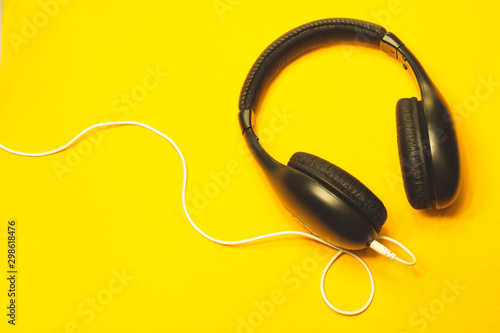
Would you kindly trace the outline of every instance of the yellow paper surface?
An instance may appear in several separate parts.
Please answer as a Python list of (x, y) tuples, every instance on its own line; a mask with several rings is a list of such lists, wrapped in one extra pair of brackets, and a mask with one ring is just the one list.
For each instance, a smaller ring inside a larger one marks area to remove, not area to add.
[[(359, 178), (384, 202), (390, 215), (381, 233), (396, 238), (413, 250), (419, 261), (415, 267), (400, 266), (367, 250), (360, 253), (374, 272), (376, 291), (373, 303), (364, 314), (348, 318), (331, 311), (321, 299), (319, 283), (323, 268), (334, 253), (313, 242), (295, 237), (236, 247), (219, 246), (203, 238), (190, 226), (181, 209), (182, 166), (173, 148), (163, 139), (139, 127), (117, 127), (93, 133), (62, 153), (40, 158), (19, 157), (0, 151), (0, 284), (1, 332), (222, 332), (226, 333), (281, 332), (492, 332), (500, 325), (497, 311), (499, 263), (498, 244), (500, 225), (497, 214), (499, 178), (498, 133), (500, 98), (500, 38), (498, 34), (499, 5), (495, 2), (411, 0), (274, 2), (253, 0), (155, 1), (4, 0), (0, 76), (0, 144), (25, 152), (39, 152), (59, 147), (89, 125), (107, 120), (132, 120), (144, 122), (171, 136), (184, 152), (190, 172), (186, 198), (193, 219), (208, 235), (231, 241), (281, 230), (302, 230), (276, 199), (262, 172), (246, 150), (237, 120), (239, 92), (249, 68), (266, 46), (288, 30), (313, 20), (331, 17), (349, 17), (378, 23), (394, 33), (413, 51), (449, 103), (455, 118), (462, 156), (463, 186), (456, 206), (440, 212), (417, 212), (408, 205), (401, 178), (396, 141), (395, 106), (398, 99), (419, 96), (415, 84), (399, 63), (379, 51), (356, 46), (334, 46), (310, 53), (287, 67), (272, 84), (258, 112), (257, 131), (265, 148), (283, 164), (295, 151), (306, 151), (335, 163)], [(363, 305), (369, 293), (369, 280), (361, 265), (350, 257), (342, 257), (327, 277), (326, 290), (333, 304), (352, 311)], [(15, 281), (16, 322), (9, 325), (8, 230), (8, 221), (15, 221), (16, 252)]]

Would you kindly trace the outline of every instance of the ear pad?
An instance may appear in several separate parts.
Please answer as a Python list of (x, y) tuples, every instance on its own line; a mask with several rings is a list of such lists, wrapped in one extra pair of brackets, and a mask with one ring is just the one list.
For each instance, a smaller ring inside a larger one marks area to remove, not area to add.
[(354, 177), (347, 172), (325, 160), (313, 155), (301, 152), (298, 152), (293, 155), (287, 165), (298, 170), (316, 180), (336, 195), (339, 196), (348, 203), (354, 206), (366, 217), (370, 224), (377, 233), (380, 231), (387, 217), (387, 212), (383, 204), (367, 187)]
[(425, 118), (422, 103), (414, 97), (410, 99), (400, 99), (397, 104), (396, 111), (398, 140), (399, 156), (404, 185), (408, 200), (412, 207), (416, 209), (424, 209), (432, 206), (432, 191), (429, 179), (429, 170), (427, 156), (430, 152), (428, 146), (429, 142)]

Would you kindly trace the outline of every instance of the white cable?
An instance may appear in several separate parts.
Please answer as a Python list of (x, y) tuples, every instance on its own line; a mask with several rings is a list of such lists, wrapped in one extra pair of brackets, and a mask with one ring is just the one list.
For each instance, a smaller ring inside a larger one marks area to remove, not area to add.
[(386, 236), (378, 236), (377, 239), (385, 240), (393, 243), (397, 245), (405, 251), (413, 260), (410, 262), (403, 260), (396, 256), (396, 254), (392, 252), (386, 247), (380, 243), (375, 240), (369, 245), (377, 252), (393, 260), (395, 260), (403, 264), (410, 266), (415, 265), (417, 261), (415, 255), (411, 251), (398, 241)]
[[(340, 314), (347, 315), (356, 315), (361, 313), (365, 311), (369, 306), (373, 300), (375, 288), (373, 276), (370, 269), (367, 265), (364, 260), (357, 255), (349, 251), (338, 251), (335, 255), (330, 261), (325, 268), (322, 274), (320, 285), (321, 293), (323, 298), (325, 302), (331, 309)], [(338, 308), (331, 304), (326, 295), (324, 286), (327, 273), (333, 264), (344, 252), (347, 253), (359, 261), (364, 267), (368, 273), (370, 279), (371, 287), (371, 291), (368, 299), (364, 306), (357, 310), (353, 311), (345, 311)]]
[[(132, 121), (113, 121), (100, 123), (90, 126), (82, 131), (66, 144), (58, 148), (46, 152), (36, 153), (28, 153), (16, 151), (0, 144), (0, 148), (10, 153), (21, 156), (32, 157), (39, 157), (54, 154), (63, 151), (75, 143), (78, 139), (91, 130), (101, 127), (128, 125), (138, 126), (150, 130), (168, 141), (174, 148), (178, 154), (182, 163), (183, 169), (182, 198), (182, 204), (185, 215), (192, 226), (200, 235), (213, 242), (223, 245), (236, 245), (248, 243), (279, 236), (290, 235), (302, 236), (311, 239), (340, 251), (330, 260), (323, 272), (321, 280), (321, 293), (324, 300), (329, 307), (340, 314), (349, 315), (356, 315), (366, 310), (372, 301), (374, 296), (374, 283), (373, 276), (369, 268), (362, 258), (350, 251), (334, 245), (314, 235), (298, 231), (285, 231), (272, 233), (246, 239), (234, 241), (228, 241), (220, 240), (210, 236), (201, 230), (193, 221), (188, 211), (186, 203), (187, 171), (187, 167), (185, 159), (180, 149), (174, 141), (166, 135), (152, 127), (143, 123)], [(331, 304), (326, 295), (324, 289), (324, 284), (326, 275), (332, 265), (343, 253), (350, 255), (361, 263), (368, 273), (371, 283), (371, 292), (368, 300), (363, 307), (355, 311), (344, 311), (337, 308)], [(391, 241), (400, 246), (414, 259), (413, 265), (416, 260), (414, 255), (405, 247), (400, 243), (387, 237), (379, 236), (380, 239), (384, 239)], [(402, 263), (411, 264), (398, 258), (394, 258)]]

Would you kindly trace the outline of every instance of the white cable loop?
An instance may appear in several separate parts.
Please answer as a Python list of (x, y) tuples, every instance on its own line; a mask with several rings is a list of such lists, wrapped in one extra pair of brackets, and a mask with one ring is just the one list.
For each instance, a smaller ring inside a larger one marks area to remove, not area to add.
[[(349, 315), (355, 315), (361, 313), (366, 310), (372, 301), (374, 296), (374, 281), (373, 276), (369, 268), (362, 258), (350, 251), (336, 246), (314, 235), (298, 231), (287, 231), (272, 233), (241, 240), (233, 241), (228, 241), (220, 240), (210, 236), (201, 230), (193, 221), (188, 211), (186, 203), (187, 171), (187, 167), (185, 159), (180, 149), (174, 141), (166, 135), (152, 127), (143, 123), (132, 121), (112, 121), (95, 124), (87, 128), (82, 131), (66, 144), (58, 148), (46, 152), (36, 153), (28, 153), (16, 151), (6, 147), (0, 144), (0, 148), (10, 153), (21, 156), (32, 157), (39, 157), (54, 154), (63, 151), (75, 143), (78, 139), (91, 130), (101, 127), (128, 125), (138, 126), (150, 130), (165, 139), (173, 146), (181, 160), (183, 168), (182, 199), (182, 205), (186, 217), (192, 226), (200, 235), (213, 242), (223, 245), (237, 245), (285, 235), (291, 235), (302, 236), (316, 241), (339, 251), (330, 261), (323, 272), (321, 280), (321, 293), (324, 300), (329, 307), (340, 314)], [(332, 265), (343, 253), (350, 255), (361, 263), (366, 270), (369, 276), (371, 284), (371, 292), (367, 301), (363, 307), (355, 311), (344, 311), (339, 309), (332, 305), (325, 294), (324, 283), (326, 275)], [(405, 247), (400, 243), (387, 237), (379, 236), (378, 238), (390, 241), (398, 245), (402, 248), (414, 259), (414, 263), (409, 263), (396, 257), (395, 259), (400, 262), (406, 264), (411, 265), (416, 262), (415, 256)]]
[[(351, 316), (359, 314), (365, 311), (370, 305), (374, 297), (375, 287), (374, 282), (373, 275), (371, 271), (364, 260), (357, 255), (347, 250), (337, 252), (327, 265), (324, 270), (322, 274), (320, 285), (321, 291), (322, 296), (325, 302), (331, 309), (340, 314), (347, 315)], [(367, 272), (370, 279), (371, 287), (371, 291), (367, 301), (364, 306), (357, 310), (353, 311), (345, 311), (338, 308), (331, 304), (325, 293), (325, 279), (328, 271), (333, 264), (343, 253), (347, 253), (359, 261), (363, 265)]]

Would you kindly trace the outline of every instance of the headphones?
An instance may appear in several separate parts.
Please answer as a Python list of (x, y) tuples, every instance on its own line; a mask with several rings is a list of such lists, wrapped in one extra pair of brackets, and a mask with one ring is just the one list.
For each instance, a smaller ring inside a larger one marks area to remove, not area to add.
[(247, 76), (240, 95), (239, 106), (239, 120), (246, 142), (284, 206), (292, 214), (313, 234), (337, 246), (351, 250), (362, 249), (369, 246), (376, 238), (387, 218), (387, 212), (382, 202), (362, 183), (343, 169), (317, 156), (303, 152), (294, 153), (287, 165), (280, 164), (264, 150), (254, 130), (255, 113), (261, 96), (276, 76), (286, 65), (307, 52), (319, 47), (342, 42), (353, 42), (379, 48), (403, 64), (404, 68), (417, 80), (421, 98), (401, 98), (396, 105), (396, 111), (399, 157), (406, 195), (411, 206), (416, 209), (442, 209), (450, 206), (458, 196), (460, 185), (460, 164), (456, 134), (446, 102), (416, 58), (398, 38), (379, 25), (359, 20), (341, 18), (314, 21), (293, 29), (276, 40), (265, 49), (253, 65)]

